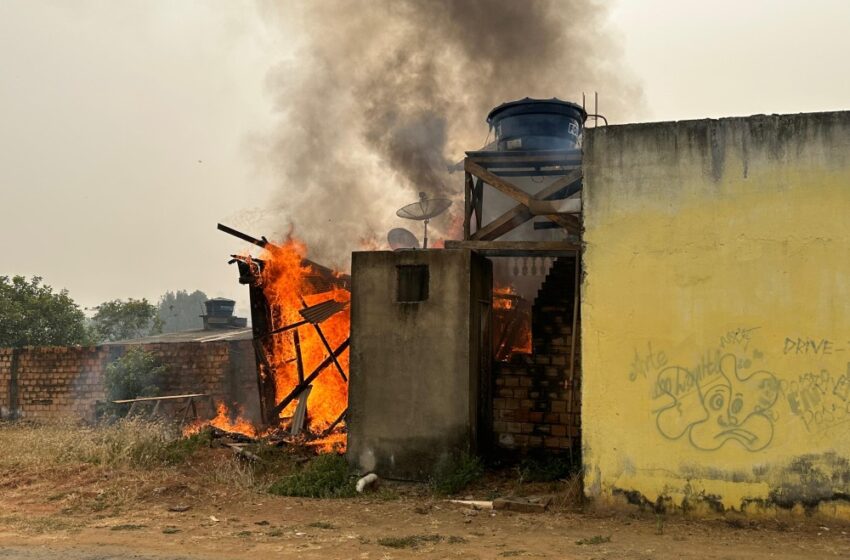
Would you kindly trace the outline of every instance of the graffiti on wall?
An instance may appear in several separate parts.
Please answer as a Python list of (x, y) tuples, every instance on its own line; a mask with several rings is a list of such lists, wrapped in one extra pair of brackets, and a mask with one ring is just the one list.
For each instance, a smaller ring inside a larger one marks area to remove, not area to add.
[(826, 369), (822, 369), (817, 373), (807, 372), (790, 381), (783, 380), (780, 384), (781, 390), (787, 401), (791, 413), (801, 420), (808, 432), (816, 432), (833, 427), (850, 419), (850, 363), (848, 363), (846, 373), (836, 377)]
[(749, 359), (739, 359), (735, 354), (727, 353), (697, 371), (692, 371), (680, 366), (671, 366), (659, 371), (654, 396), (666, 402), (654, 410), (657, 429), (661, 435), (670, 440), (687, 439), (694, 448), (707, 451), (716, 450), (730, 442), (735, 442), (748, 451), (757, 451), (765, 448), (772, 442), (774, 431), (774, 418), (772, 409), (778, 398), (779, 384), (774, 374), (766, 370), (746, 371), (751, 363)]
[(765, 354), (754, 345), (758, 327), (741, 327), (729, 331), (716, 339), (717, 345), (704, 351), (690, 364), (677, 363), (670, 359), (671, 352), (652, 342), (634, 351), (628, 374), (630, 381), (645, 380), (650, 386), (653, 416), (658, 433), (665, 439), (687, 443), (697, 450), (712, 451), (731, 444), (752, 453), (764, 449), (772, 443), (780, 414), (789, 421), (799, 421), (809, 433), (821, 432), (846, 423), (850, 428), (850, 363), (842, 356), (850, 355), (850, 341), (844, 343), (828, 338), (789, 336), (777, 341), (770, 356), (805, 357), (812, 370), (799, 374), (784, 370), (780, 376), (765, 363)]

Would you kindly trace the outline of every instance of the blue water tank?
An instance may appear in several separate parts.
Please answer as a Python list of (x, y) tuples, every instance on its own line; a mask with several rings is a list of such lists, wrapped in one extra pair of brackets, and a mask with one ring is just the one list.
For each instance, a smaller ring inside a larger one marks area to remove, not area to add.
[(505, 103), (493, 109), (487, 117), (487, 121), (495, 130), (495, 135), (499, 150), (504, 151), (563, 150), (576, 149), (588, 114), (580, 105), (555, 98), (549, 99), (537, 99), (525, 98), (520, 100)]

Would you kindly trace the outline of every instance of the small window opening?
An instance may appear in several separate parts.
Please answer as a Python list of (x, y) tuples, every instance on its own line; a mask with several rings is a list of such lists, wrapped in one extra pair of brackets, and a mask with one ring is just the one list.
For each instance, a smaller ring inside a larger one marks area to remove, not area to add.
[(396, 302), (417, 302), (427, 300), (429, 295), (429, 271), (427, 265), (397, 265), (397, 279)]

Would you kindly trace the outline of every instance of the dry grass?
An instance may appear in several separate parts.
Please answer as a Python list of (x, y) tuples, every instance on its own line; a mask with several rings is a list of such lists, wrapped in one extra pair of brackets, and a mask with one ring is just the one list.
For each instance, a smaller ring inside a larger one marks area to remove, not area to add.
[(16, 452), (0, 454), (0, 468), (44, 468), (56, 465), (80, 463), (118, 467), (135, 467), (146, 468), (176, 464), (191, 454), (200, 442), (183, 439), (173, 426), (136, 420), (123, 420), (111, 425), (94, 427), (84, 426), (70, 422), (59, 422), (47, 424), (7, 423), (0, 424), (0, 446)]
[[(23, 496), (43, 495), (48, 509), (58, 516), (95, 515), (100, 517), (132, 513), (138, 503), (169, 501), (188, 502), (227, 495), (236, 498), (248, 492), (262, 491), (269, 481), (258, 481), (251, 467), (238, 460), (226, 449), (211, 450), (204, 434), (186, 439), (172, 426), (135, 420), (125, 420), (111, 425), (94, 427), (65, 422), (46, 424), (20, 423), (0, 423), (0, 448), (8, 451), (0, 454), (0, 494)], [(0, 525), (16, 526), (13, 517), (0, 518)], [(52, 521), (47, 516), (43, 529), (49, 532)]]

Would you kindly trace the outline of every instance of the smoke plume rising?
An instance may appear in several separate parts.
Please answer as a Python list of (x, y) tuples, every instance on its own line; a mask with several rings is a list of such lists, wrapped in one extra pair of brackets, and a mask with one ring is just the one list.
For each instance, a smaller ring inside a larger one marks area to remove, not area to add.
[[(372, 245), (385, 246), (385, 234), (390, 227), (407, 227), (421, 237), (421, 226), (395, 217), (396, 208), (416, 200), (418, 191), (454, 199), (453, 212), (462, 210), (463, 175), (447, 171), (468, 150), (481, 149), (487, 137), (486, 114), (499, 103), (523, 97), (557, 97), (581, 102), (581, 92), (600, 91), (601, 110), (611, 121), (627, 117), (634, 106), (642, 103), (641, 91), (621, 72), (616, 45), (605, 27), (606, 9), (591, 0), (327, 0), (263, 5), (264, 15), (271, 25), (299, 30), (300, 46), (294, 58), (275, 67), (268, 79), (280, 117), (266, 156), (272, 164), (281, 186), (273, 211), (281, 234), (294, 224), (297, 235), (309, 243), (311, 258), (347, 269), (350, 250)], [(434, 240), (446, 235), (455, 219), (446, 214), (432, 221)]]

